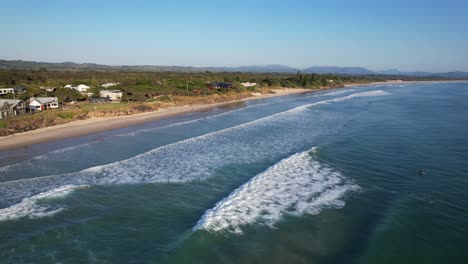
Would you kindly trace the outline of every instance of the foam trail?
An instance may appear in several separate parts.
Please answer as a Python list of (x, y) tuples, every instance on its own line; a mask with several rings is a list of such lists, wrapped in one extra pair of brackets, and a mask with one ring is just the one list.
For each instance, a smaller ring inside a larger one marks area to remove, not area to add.
[[(223, 116), (242, 111), (252, 108), (262, 106), (277, 104), (277, 102), (273, 103), (268, 103), (256, 104), (248, 106), (242, 107), (241, 108), (228, 111), (218, 114), (186, 121), (184, 121), (172, 124), (166, 125), (161, 127), (144, 129), (133, 132), (117, 135), (118, 136), (135, 136), (141, 133), (150, 133), (158, 131), (162, 129), (164, 129), (172, 127), (180, 126), (188, 124), (192, 124), (196, 123), (200, 121), (212, 119)], [(315, 95), (305, 97), (283, 100), (282, 99), (281, 103), (298, 100), (299, 99), (301, 99), (313, 97), (323, 96), (324, 95), (319, 95), (315, 94)], [(350, 90), (346, 90), (348, 91), (352, 91), (352, 89)]]
[(25, 198), (19, 203), (4, 209), (0, 209), (0, 221), (13, 220), (26, 217), (31, 219), (38, 218), (46, 217), (54, 215), (64, 210), (64, 208), (52, 208), (54, 207), (39, 204), (39, 201), (45, 199), (51, 199), (63, 197), (69, 194), (76, 189), (86, 187), (84, 186), (80, 186), (66, 185), (55, 189), (35, 195), (31, 197)]
[(348, 190), (357, 190), (358, 186), (346, 180), (344, 176), (338, 172), (315, 160), (309, 154), (309, 150), (286, 158), (255, 177), (234, 191), (227, 197), (216, 204), (214, 208), (207, 210), (192, 230), (196, 231), (201, 229), (212, 232), (242, 233), (243, 226), (255, 223), (272, 227), (286, 214), (292, 215), (317, 214), (324, 208), (340, 208), (344, 206), (344, 202), (340, 200)]
[(205, 179), (213, 175), (216, 171), (224, 166), (240, 164), (249, 164), (275, 160), (279, 156), (297, 151), (305, 144), (315, 144), (314, 140), (320, 135), (333, 133), (337, 128), (337, 120), (340, 116), (336, 113), (316, 109), (312, 112), (311, 107), (323, 104), (342, 101), (356, 97), (387, 95), (382, 91), (360, 93), (310, 104), (298, 107), (236, 126), (166, 145), (128, 159), (104, 165), (93, 167), (79, 172), (10, 181), (0, 183), (0, 207), (13, 206), (28, 197), (67, 185), (135, 184), (140, 183), (165, 182), (182, 182)]
[(350, 92), (355, 91), (355, 89), (347, 89), (343, 90), (339, 90), (330, 92), (322, 95), (323, 96), (332, 96), (339, 95)]

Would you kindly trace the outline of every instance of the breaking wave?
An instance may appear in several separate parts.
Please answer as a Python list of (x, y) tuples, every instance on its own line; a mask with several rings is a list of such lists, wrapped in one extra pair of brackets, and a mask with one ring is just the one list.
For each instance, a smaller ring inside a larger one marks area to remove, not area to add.
[(58, 198), (63, 197), (69, 194), (76, 189), (86, 187), (84, 186), (80, 186), (66, 185), (55, 189), (35, 195), (31, 197), (25, 198), (19, 203), (4, 209), (0, 209), (0, 221), (13, 220), (26, 217), (31, 219), (38, 218), (46, 217), (54, 215), (64, 210), (64, 208), (58, 207), (53, 207), (48, 205), (44, 205), (40, 204), (41, 200)]
[(317, 161), (306, 151), (286, 158), (255, 177), (234, 191), (227, 197), (216, 204), (214, 208), (207, 210), (192, 230), (196, 231), (201, 229), (212, 232), (242, 233), (243, 226), (255, 223), (272, 227), (285, 215), (317, 214), (324, 208), (342, 208), (345, 203), (341, 199), (346, 192), (352, 190), (357, 190), (358, 186), (345, 179), (342, 174)]
[(342, 89), (344, 90), (339, 90), (330, 92), (322, 95), (323, 96), (332, 96), (344, 94), (350, 92), (355, 91), (355, 89)]
[(373, 91), (352, 94), (344, 97), (331, 99), (301, 106), (239, 125), (159, 147), (147, 152), (128, 159), (104, 165), (93, 167), (77, 172), (2, 182), (0, 184), (0, 207), (6, 207), (11, 208), (28, 198), (35, 197), (38, 193), (42, 193), (65, 186), (150, 183), (157, 182), (182, 182), (205, 179), (212, 176), (224, 166), (242, 164), (255, 164), (275, 161), (281, 156), (296, 152), (306, 145), (316, 144), (318, 136), (333, 133), (341, 122), (335, 122), (341, 116), (336, 113), (312, 108), (314, 106), (335, 102), (339, 102), (356, 97), (376, 96), (387, 95), (385, 91)]

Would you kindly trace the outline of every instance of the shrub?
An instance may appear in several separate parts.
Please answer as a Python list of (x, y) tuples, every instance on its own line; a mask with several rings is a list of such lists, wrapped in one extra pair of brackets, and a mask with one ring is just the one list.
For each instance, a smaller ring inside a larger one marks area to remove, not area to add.
[(158, 100), (162, 102), (173, 102), (173, 100), (170, 96), (164, 95), (166, 96), (162, 96), (158, 97)]
[(63, 119), (73, 119), (74, 115), (73, 113), (61, 113), (57, 115), (59, 116), (59, 117)]
[(150, 111), (154, 110), (150, 107), (145, 105), (134, 105), (136, 106), (132, 106), (132, 109), (139, 112), (144, 112)]

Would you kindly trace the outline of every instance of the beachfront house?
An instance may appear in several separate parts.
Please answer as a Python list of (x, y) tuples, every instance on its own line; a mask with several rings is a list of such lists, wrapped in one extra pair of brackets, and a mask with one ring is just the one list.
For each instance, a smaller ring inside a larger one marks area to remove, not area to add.
[(73, 88), (80, 92), (86, 92), (90, 87), (86, 85), (82, 84), (79, 85)]
[(116, 86), (120, 84), (121, 83), (104, 83), (106, 84), (102, 84), (101, 86), (106, 88)]
[(17, 86), (13, 88), (15, 93), (18, 94), (23, 94), (27, 91), (27, 87), (25, 86)]
[(257, 85), (257, 83), (245, 82), (241, 83), (241, 85), (243, 85), (245, 87), (252, 87)]
[(0, 99), (0, 119), (6, 119), (6, 118), (25, 114), (26, 112), (26, 104), (23, 100), (7, 99)]
[(84, 84), (81, 84), (77, 86), (73, 86), (73, 85), (68, 84), (64, 86), (64, 88), (73, 89), (78, 90), (76, 91), (82, 92), (82, 93), (87, 91), (90, 87)]
[(47, 110), (52, 109), (58, 109), (60, 106), (60, 104), (57, 97), (31, 97), (30, 100), (29, 106), (32, 112)]
[(11, 93), (13, 94), (14, 92), (14, 88), (0, 88), (0, 95), (5, 95)]
[(57, 89), (54, 87), (45, 87), (41, 86), (40, 89), (43, 90), (44, 90), (48, 92), (53, 92)]
[(207, 83), (207, 85), (208, 88), (213, 90), (214, 89), (218, 90), (222, 89), (227, 90), (234, 87), (233, 86), (233, 85), (229, 83), (214, 82), (211, 82)]
[(111, 100), (107, 97), (89, 97), (88, 99), (90, 103), (95, 104), (107, 103)]
[(99, 92), (101, 97), (109, 98), (109, 100), (114, 101), (120, 101), (122, 97), (123, 93), (122, 91), (118, 90), (103, 90)]

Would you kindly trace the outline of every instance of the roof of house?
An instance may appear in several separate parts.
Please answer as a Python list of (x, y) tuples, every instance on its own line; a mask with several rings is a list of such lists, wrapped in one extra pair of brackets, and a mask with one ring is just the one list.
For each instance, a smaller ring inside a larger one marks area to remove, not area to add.
[(101, 93), (122, 93), (122, 91), (120, 90), (101, 90)]
[(13, 108), (14, 107), (21, 102), (23, 102), (22, 100), (14, 99), (0, 99), (0, 107), (4, 106), (6, 102), (10, 107), (11, 108)]
[(40, 103), (40, 104), (44, 104), (56, 101), (57, 102), (58, 102), (58, 98), (56, 97), (31, 97), (30, 100), (30, 102), (34, 101), (34, 100)]
[(106, 83), (101, 85), (103, 87), (115, 86), (121, 83)]

